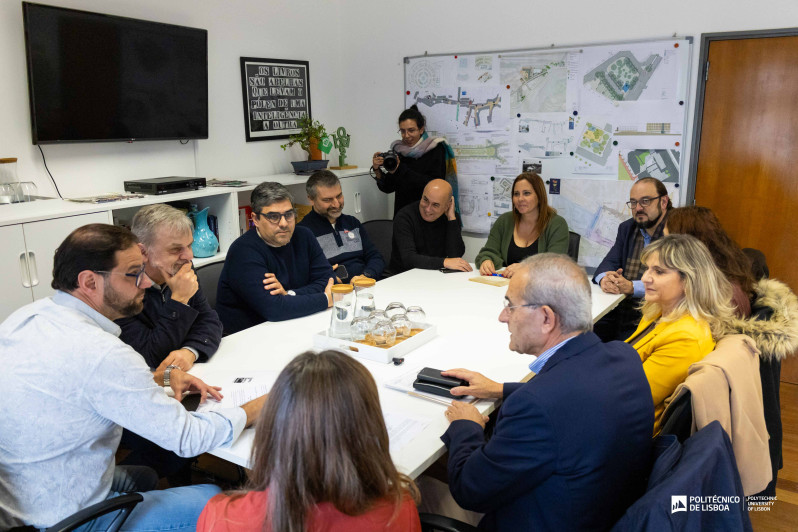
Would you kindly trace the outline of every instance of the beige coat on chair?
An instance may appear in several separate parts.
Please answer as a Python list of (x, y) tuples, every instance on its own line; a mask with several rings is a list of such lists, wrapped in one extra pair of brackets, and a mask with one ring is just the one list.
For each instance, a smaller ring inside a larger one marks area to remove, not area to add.
[(692, 434), (714, 420), (718, 420), (731, 440), (745, 495), (752, 495), (764, 489), (772, 478), (771, 465), (768, 444), (769, 437), (764, 420), (761, 382), (759, 375), (759, 352), (750, 338), (744, 335), (734, 335), (723, 338), (712, 352), (702, 360), (691, 365), (685, 382), (678, 386), (666, 403), (666, 417), (669, 405), (688, 389), (691, 394), (693, 419)]

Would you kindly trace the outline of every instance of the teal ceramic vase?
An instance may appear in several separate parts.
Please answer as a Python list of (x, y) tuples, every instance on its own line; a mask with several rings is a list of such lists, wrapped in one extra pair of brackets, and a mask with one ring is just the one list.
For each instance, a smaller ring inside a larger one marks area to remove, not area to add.
[(192, 211), (188, 214), (194, 225), (192, 251), (194, 256), (198, 258), (202, 258), (214, 256), (217, 252), (219, 243), (217, 238), (208, 226), (208, 218), (209, 206), (199, 212), (195, 206), (192, 206)]

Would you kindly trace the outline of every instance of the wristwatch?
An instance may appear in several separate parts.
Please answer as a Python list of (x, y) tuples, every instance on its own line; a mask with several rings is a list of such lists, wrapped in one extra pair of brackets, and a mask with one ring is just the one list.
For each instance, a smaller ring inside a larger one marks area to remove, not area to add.
[(170, 385), (170, 375), (172, 370), (175, 369), (181, 369), (179, 366), (175, 365), (170, 365), (166, 367), (166, 368), (163, 375), (163, 383), (164, 387), (169, 387)]

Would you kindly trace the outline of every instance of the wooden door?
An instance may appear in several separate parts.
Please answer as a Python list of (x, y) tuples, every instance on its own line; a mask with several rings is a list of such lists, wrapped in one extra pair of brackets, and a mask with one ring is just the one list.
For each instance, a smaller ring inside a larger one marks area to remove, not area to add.
[[(772, 277), (782, 280), (798, 293), (798, 170), (798, 37), (798, 29), (790, 36), (742, 38), (709, 41), (707, 74), (695, 183), (695, 203), (714, 210), (727, 232), (743, 247), (757, 248), (764, 252)], [(794, 358), (783, 367), (783, 380), (798, 382), (798, 364)]]

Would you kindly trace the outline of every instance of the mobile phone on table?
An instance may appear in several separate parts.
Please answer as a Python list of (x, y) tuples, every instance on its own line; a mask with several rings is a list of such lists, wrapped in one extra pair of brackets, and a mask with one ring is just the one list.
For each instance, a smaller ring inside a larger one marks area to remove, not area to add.
[(334, 273), (339, 279), (343, 280), (348, 279), (348, 272), (344, 265), (343, 264), (339, 264), (337, 268), (334, 269)]
[(462, 271), (460, 270), (443, 267), (438, 270), (443, 273), (457, 273)]

